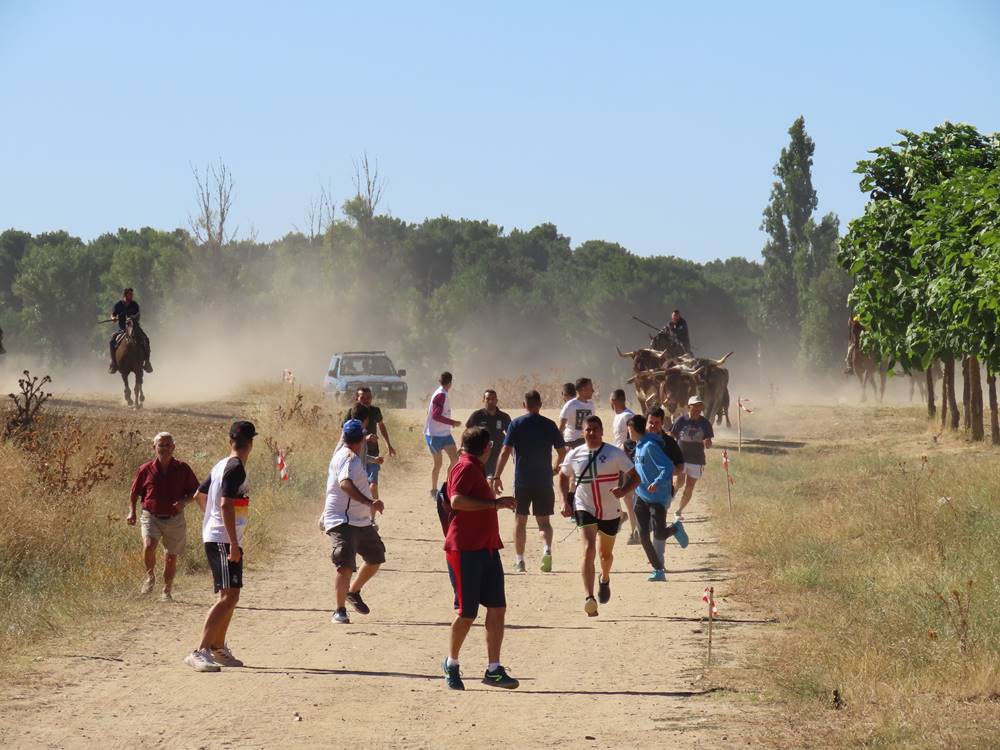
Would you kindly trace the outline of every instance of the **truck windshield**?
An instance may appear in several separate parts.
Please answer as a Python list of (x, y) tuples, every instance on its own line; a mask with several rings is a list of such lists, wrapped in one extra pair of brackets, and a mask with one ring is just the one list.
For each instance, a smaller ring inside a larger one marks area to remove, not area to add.
[(373, 355), (371, 356), (350, 356), (343, 359), (340, 366), (340, 376), (358, 376), (363, 375), (390, 376), (397, 375), (389, 358), (383, 355)]

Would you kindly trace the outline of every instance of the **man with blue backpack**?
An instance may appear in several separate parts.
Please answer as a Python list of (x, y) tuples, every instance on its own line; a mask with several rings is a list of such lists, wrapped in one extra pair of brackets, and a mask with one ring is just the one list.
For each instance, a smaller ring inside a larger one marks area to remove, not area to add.
[(684, 471), (682, 457), (675, 455), (672, 459), (666, 451), (662, 440), (656, 435), (646, 431), (646, 418), (642, 415), (634, 415), (628, 423), (630, 437), (636, 443), (635, 454), (635, 468), (640, 480), (635, 489), (634, 509), (638, 526), (640, 542), (653, 569), (648, 581), (666, 582), (664, 557), (651, 540), (650, 533), (662, 543), (671, 536), (675, 537), (683, 549), (688, 545), (688, 536), (680, 520), (668, 525), (666, 521), (666, 513), (672, 499), (672, 477)]

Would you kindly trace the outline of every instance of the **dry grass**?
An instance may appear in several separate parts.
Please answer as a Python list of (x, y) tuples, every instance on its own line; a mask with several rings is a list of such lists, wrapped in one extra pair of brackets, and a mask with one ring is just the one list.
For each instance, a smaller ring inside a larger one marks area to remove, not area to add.
[[(178, 444), (177, 457), (188, 462), (200, 478), (227, 452), (227, 431), (231, 418), (251, 418), (269, 441), (286, 451), (291, 480), (280, 483), (268, 445), (260, 438), (248, 462), (252, 501), (247, 553), (251, 566), (271, 549), (284, 509), (310, 503), (319, 511), (331, 449), (335, 442), (335, 418), (317, 393), (293, 391), (285, 385), (256, 388), (245, 402), (195, 406), (162, 411), (127, 412), (117, 407), (50, 404), (29, 435), (0, 444), (0, 550), (0, 654), (48, 634), (56, 634), (89, 614), (109, 612), (134, 600), (143, 576), (138, 528), (125, 525), (130, 482), (138, 465), (152, 457), (150, 437), (161, 429), (172, 431)], [(201, 549), (201, 514), (194, 505), (187, 510), (188, 542), (177, 586), (203, 586), (207, 567)], [(186, 581), (185, 576), (194, 574), (198, 580)]]
[[(935, 439), (918, 409), (880, 407), (867, 410), (840, 407), (785, 409), (768, 416), (765, 408), (746, 423), (759, 434), (806, 442), (771, 454), (745, 451), (732, 459), (737, 481), (734, 513), (728, 514), (722, 473), (714, 470), (706, 479), (723, 542), (744, 572), (740, 587), (771, 608), (789, 630), (759, 648), (759, 678), (772, 696), (787, 704), (793, 718), (787, 729), (774, 729), (792, 747), (996, 747), (1000, 731), (1000, 585), (996, 558), (1000, 543), (1000, 453), (969, 446), (956, 437)], [(834, 690), (842, 696), (844, 707), (834, 708)]]

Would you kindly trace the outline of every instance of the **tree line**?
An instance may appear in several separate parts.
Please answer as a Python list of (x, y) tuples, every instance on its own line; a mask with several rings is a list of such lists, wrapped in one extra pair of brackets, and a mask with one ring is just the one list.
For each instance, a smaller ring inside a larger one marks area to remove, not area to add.
[(90, 323), (106, 313), (125, 285), (135, 287), (149, 333), (195, 316), (224, 325), (247, 323), (247, 316), (287, 320), (287, 330), (319, 337), (325, 329), (324, 353), (366, 342), (368, 348), (389, 348), (412, 369), (433, 371), (454, 358), (498, 367), (502, 358), (546, 368), (565, 363), (603, 377), (616, 369), (615, 345), (633, 348), (648, 340), (632, 314), (662, 325), (676, 307), (690, 322), (696, 352), (714, 357), (736, 349), (733, 368), (764, 380), (790, 374), (837, 373), (846, 346), (845, 323), (851, 278), (836, 262), (840, 222), (834, 214), (814, 218), (817, 201), (811, 175), (814, 146), (800, 117), (789, 130), (789, 144), (780, 153), (762, 226), (768, 236), (761, 263), (737, 256), (701, 264), (668, 255), (643, 257), (614, 242), (593, 239), (575, 245), (551, 223), (509, 231), (489, 221), (438, 217), (411, 224), (378, 210), (386, 182), (366, 156), (357, 163), (353, 196), (336, 207), (326, 189), (309, 207), (305, 229), (268, 242), (239, 236), (231, 224), (234, 179), (223, 162), (194, 174), (197, 211), (186, 229), (121, 229), (86, 242), (62, 230), (33, 235), (13, 228), (0, 235), (0, 323), (9, 349), (65, 360), (103, 352), (108, 332)]
[[(983, 135), (970, 125), (946, 123), (922, 133), (900, 130), (901, 141), (872, 150), (872, 158), (858, 162), (861, 189), (870, 195), (863, 216), (851, 222), (838, 254), (840, 264), (856, 278), (848, 299), (864, 327), (861, 346), (909, 369), (927, 370), (936, 359), (942, 361), (941, 423), (956, 431), (961, 423), (974, 441), (985, 439), (982, 368), (986, 369), (992, 443), (1000, 443), (995, 375), (1000, 368), (1000, 134)], [(962, 406), (960, 415), (955, 382), (956, 366), (963, 373)], [(928, 388), (928, 412), (934, 418), (936, 409), (933, 389)]]

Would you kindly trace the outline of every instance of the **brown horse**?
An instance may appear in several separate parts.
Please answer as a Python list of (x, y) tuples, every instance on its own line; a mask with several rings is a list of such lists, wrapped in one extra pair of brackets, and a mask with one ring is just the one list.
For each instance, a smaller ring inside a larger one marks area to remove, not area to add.
[[(128, 406), (142, 409), (144, 400), (143, 387), (143, 373), (144, 352), (141, 344), (135, 334), (135, 325), (133, 319), (128, 319), (124, 333), (115, 351), (115, 356), (118, 372), (121, 376), (124, 387), (124, 395)], [(134, 375), (134, 402), (129, 385), (129, 374)]]

